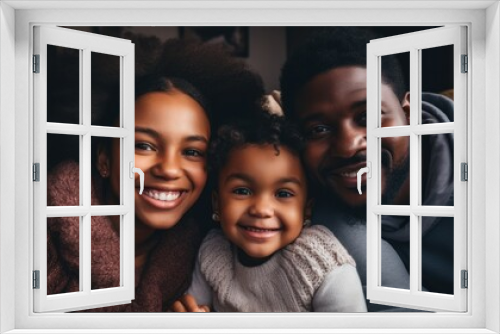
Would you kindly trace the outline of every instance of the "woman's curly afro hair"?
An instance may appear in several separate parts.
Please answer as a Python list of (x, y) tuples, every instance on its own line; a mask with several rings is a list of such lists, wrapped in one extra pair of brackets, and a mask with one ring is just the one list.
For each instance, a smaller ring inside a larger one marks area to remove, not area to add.
[(196, 42), (173, 39), (166, 42), (155, 72), (160, 75), (169, 78), (179, 78), (189, 83), (201, 93), (210, 106), (211, 114), (210, 121), (213, 129), (232, 120), (248, 116), (254, 114), (264, 93), (264, 85), (260, 76), (249, 68), (247, 64), (242, 60), (231, 56), (222, 46), (214, 44), (203, 44)]

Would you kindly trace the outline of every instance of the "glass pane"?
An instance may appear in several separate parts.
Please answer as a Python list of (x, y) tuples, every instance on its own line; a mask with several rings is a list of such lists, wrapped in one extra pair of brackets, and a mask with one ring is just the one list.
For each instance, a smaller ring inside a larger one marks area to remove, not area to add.
[(79, 168), (80, 152), (80, 136), (74, 135), (47, 134), (47, 172), (48, 176), (47, 185), (47, 206), (76, 206), (81, 205), (79, 176), (80, 174)]
[(120, 58), (121, 57), (93, 52), (91, 54), (91, 106), (92, 110), (91, 125), (110, 126), (120, 126), (120, 119), (119, 115), (120, 107)]
[[(381, 79), (382, 83), (381, 88), (381, 113), (380, 126), (385, 127), (402, 126), (409, 125), (409, 101), (406, 94), (409, 90), (409, 66), (405, 65), (409, 63), (410, 55), (409, 51), (404, 53), (381, 56)], [(402, 65), (405, 64), (404, 71)]]
[(47, 121), (50, 122), (81, 124), (80, 109), (80, 50), (50, 45), (47, 45)]
[(454, 263), (454, 217), (421, 217), (422, 227), (422, 279), (423, 289), (432, 292), (447, 294), (453, 294), (453, 289), (454, 281), (453, 277)]
[(91, 280), (91, 288), (94, 290), (121, 286), (120, 284), (120, 216), (93, 216), (91, 220)]
[(47, 295), (80, 291), (79, 283), (80, 281), (80, 245), (81, 217), (60, 217), (56, 218), (47, 218)]
[(381, 220), (382, 235), (381, 244), (381, 286), (395, 288), (410, 290), (409, 273), (410, 229), (410, 221), (409, 216), (394, 216), (382, 215)]
[(409, 200), (410, 184), (409, 180), (410, 160), (410, 136), (401, 136), (399, 137), (387, 137), (381, 139), (381, 155), (380, 159), (381, 163), (381, 205), (409, 205)]
[(121, 198), (121, 185), (122, 181), (121, 174), (122, 160), (121, 156), (122, 149), (121, 144), (122, 140), (119, 138), (101, 137), (93, 136), (91, 141), (92, 149), (92, 198), (91, 205), (119, 205), (122, 203)]
[(421, 165), (421, 172), (422, 178), (421, 183), (422, 188), (421, 199), (421, 205), (438, 206), (454, 206), (454, 139), (453, 134), (439, 134), (437, 135), (425, 135), (421, 136), (421, 152), (422, 156)]
[(453, 96), (454, 92), (454, 70), (453, 45), (439, 47), (421, 50), (422, 99), (420, 124), (442, 123), (453, 122), (454, 118)]

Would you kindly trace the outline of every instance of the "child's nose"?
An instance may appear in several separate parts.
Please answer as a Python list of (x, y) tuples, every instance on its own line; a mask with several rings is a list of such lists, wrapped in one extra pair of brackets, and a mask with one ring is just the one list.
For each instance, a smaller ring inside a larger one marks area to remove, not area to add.
[(274, 214), (274, 209), (271, 203), (270, 199), (264, 196), (258, 196), (254, 201), (252, 205), (250, 206), (249, 213), (253, 216), (261, 218), (268, 218), (273, 216)]

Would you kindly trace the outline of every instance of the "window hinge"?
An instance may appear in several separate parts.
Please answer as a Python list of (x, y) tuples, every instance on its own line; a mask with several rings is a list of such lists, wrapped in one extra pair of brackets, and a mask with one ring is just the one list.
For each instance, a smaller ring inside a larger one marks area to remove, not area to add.
[(38, 270), (34, 270), (33, 273), (33, 278), (32, 276), (33, 282), (33, 286), (32, 284), (33, 289), (40, 289), (40, 271)]
[(36, 54), (34, 55), (33, 56), (33, 73), (40, 73), (40, 55)]
[(468, 181), (468, 164), (466, 163), (461, 163), (461, 181)]
[(468, 73), (468, 56), (466, 55), (461, 55), (461, 73)]
[(463, 289), (467, 289), (468, 287), (468, 271), (466, 270), (462, 270), (461, 273), (461, 288)]
[(40, 181), (40, 164), (38, 163), (34, 163), (33, 166), (33, 181), (38, 182)]

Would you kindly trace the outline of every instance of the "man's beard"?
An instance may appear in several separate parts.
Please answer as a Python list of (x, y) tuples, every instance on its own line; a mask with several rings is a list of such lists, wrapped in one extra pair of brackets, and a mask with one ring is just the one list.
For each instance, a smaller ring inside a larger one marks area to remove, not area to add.
[[(381, 202), (382, 205), (394, 205), (394, 200), (399, 194), (404, 184), (409, 177), (409, 173), (410, 159), (408, 154), (400, 163), (396, 165), (391, 169), (385, 163), (386, 171), (387, 171), (386, 178), (386, 184), (385, 189), (382, 195)], [(382, 155), (382, 164), (384, 167), (384, 155)]]
[[(410, 163), (409, 154), (398, 164), (391, 167), (390, 158), (384, 157), (386, 153), (382, 153), (382, 168), (386, 170), (386, 185), (381, 200), (382, 205), (389, 205), (394, 203), (394, 199), (398, 196), (403, 186), (409, 175), (409, 169)], [(366, 220), (366, 204), (355, 206), (347, 202), (333, 190), (321, 185), (317, 184), (318, 187), (315, 192), (318, 198), (328, 198), (335, 202), (340, 204), (337, 208), (344, 210), (346, 214), (358, 219)]]

